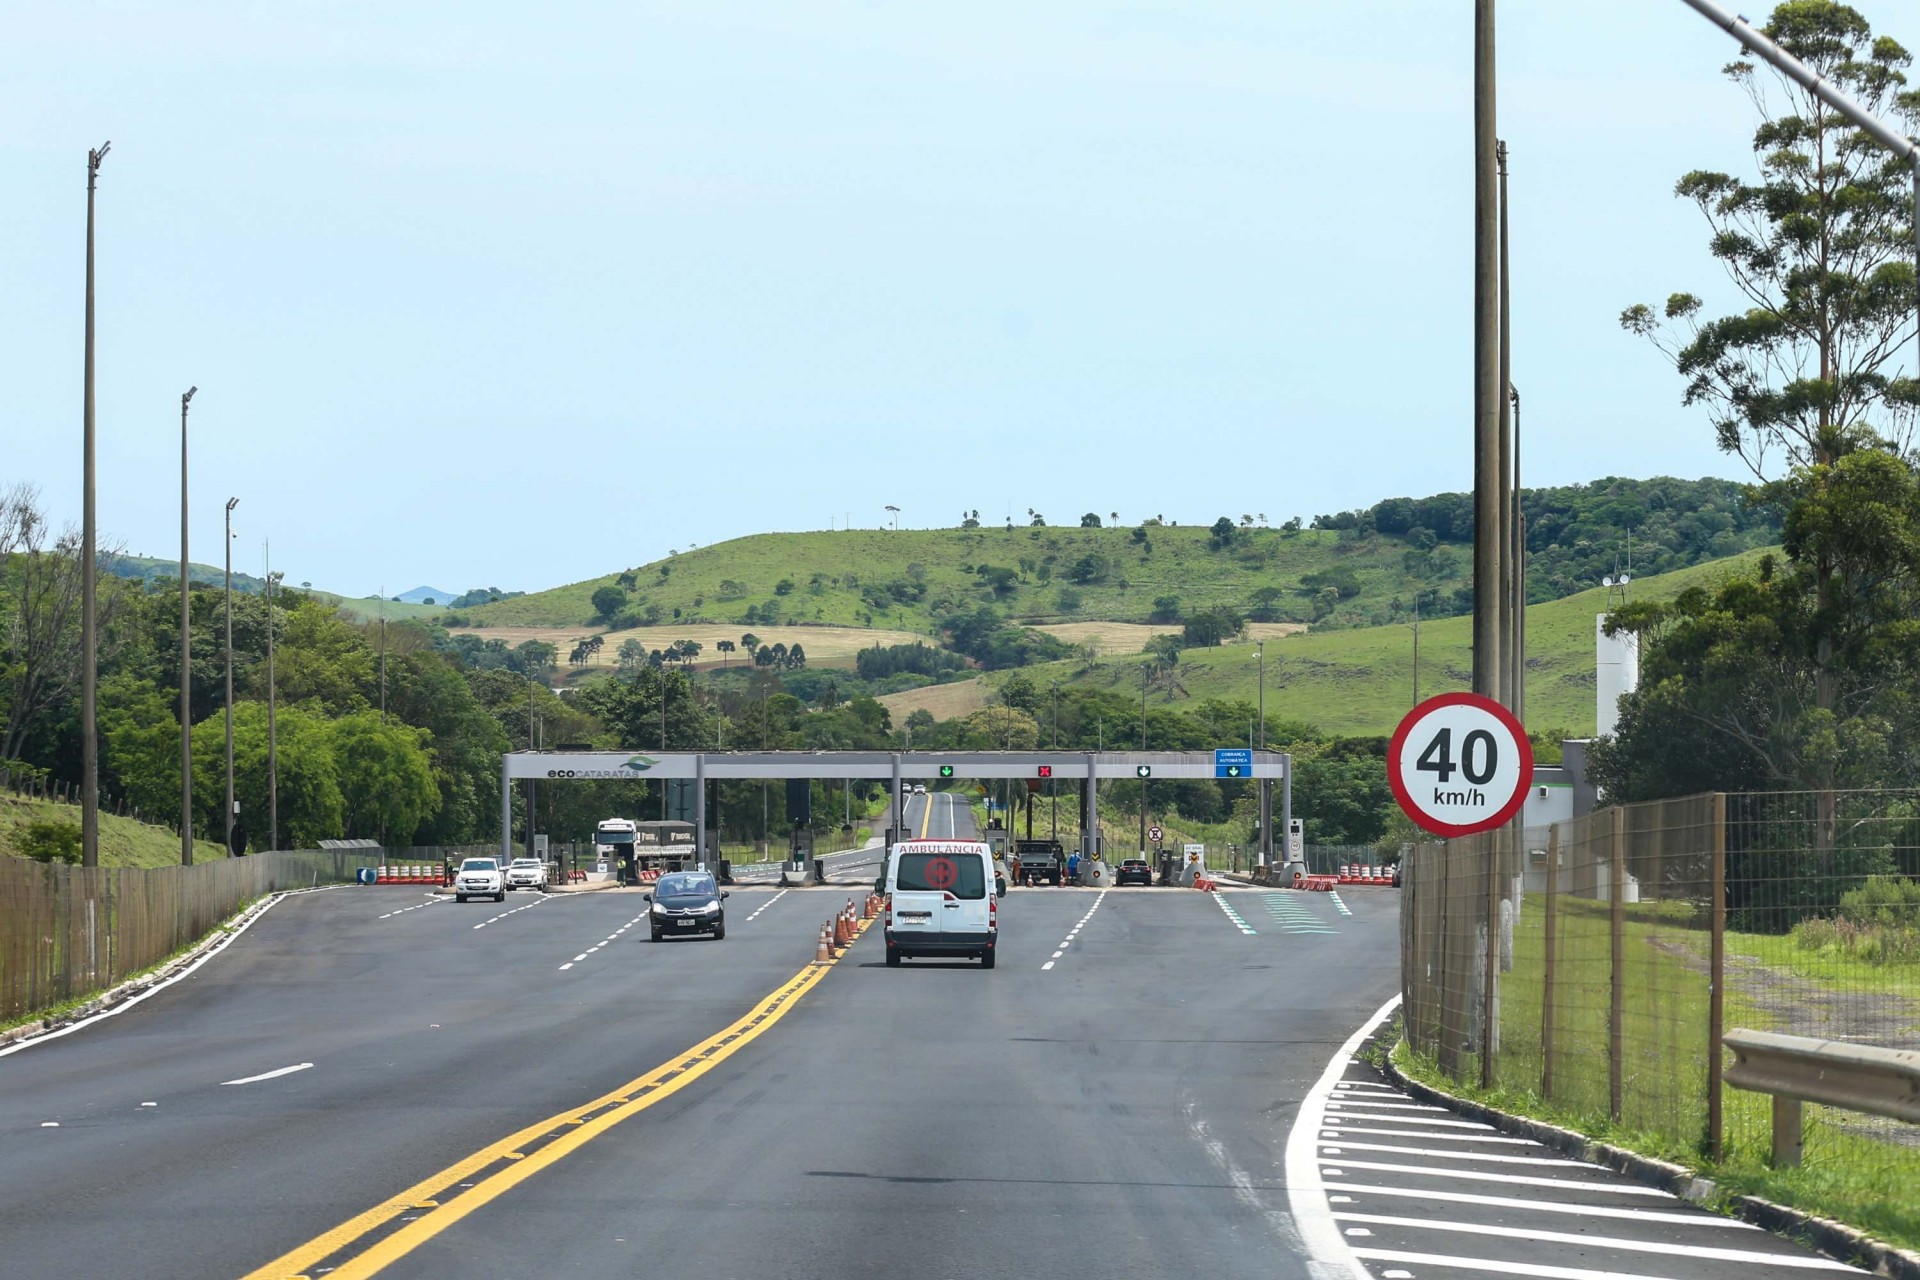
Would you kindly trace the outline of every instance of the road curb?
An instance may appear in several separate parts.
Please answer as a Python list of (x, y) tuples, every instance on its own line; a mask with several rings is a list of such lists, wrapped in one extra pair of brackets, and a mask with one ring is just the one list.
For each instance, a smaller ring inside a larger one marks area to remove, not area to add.
[(251, 924), (256, 918), (285, 897), (345, 887), (341, 885), (325, 885), (277, 892), (265, 896), (240, 913), (218, 925), (190, 949), (147, 974), (124, 982), (59, 1015), (34, 1021), (0, 1032), (0, 1048), (7, 1048), (50, 1034), (109, 1011), (156, 986), (171, 980)]
[(1752, 1196), (1727, 1195), (1722, 1201), (1719, 1184), (1685, 1167), (1591, 1139), (1584, 1134), (1458, 1097), (1407, 1076), (1387, 1053), (1380, 1067), (1389, 1079), (1415, 1097), (1515, 1136), (1525, 1137), (1574, 1158), (1589, 1161), (1698, 1205), (1726, 1208), (1735, 1217), (1776, 1234), (1796, 1239), (1835, 1261), (1869, 1267), (1874, 1274), (1896, 1280), (1920, 1280), (1920, 1255), (1886, 1244), (1849, 1225)]

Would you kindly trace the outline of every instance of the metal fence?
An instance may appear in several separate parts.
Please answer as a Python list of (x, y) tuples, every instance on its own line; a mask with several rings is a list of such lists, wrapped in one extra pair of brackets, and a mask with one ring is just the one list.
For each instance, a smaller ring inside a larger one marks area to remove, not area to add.
[[(1535, 1096), (1552, 1112), (1650, 1134), (1718, 1159), (1765, 1158), (1770, 1122), (1769, 1099), (1724, 1086), (1722, 1035), (1735, 1026), (1895, 1048), (1920, 1048), (1920, 792), (1842, 792), (1699, 796), (1607, 809), (1517, 838), (1507, 831), (1414, 848), (1406, 860), (1402, 916), (1404, 1017), (1409, 1042), (1453, 1077)], [(1807, 1113), (1807, 1161), (1865, 1162), (1920, 1180), (1920, 1127), (1816, 1106)]]
[(192, 945), (249, 901), (276, 891), (352, 880), (356, 868), (391, 861), (438, 861), (439, 850), (282, 851), (195, 864), (147, 869), (82, 867), (0, 856), (0, 1024), (100, 992)]

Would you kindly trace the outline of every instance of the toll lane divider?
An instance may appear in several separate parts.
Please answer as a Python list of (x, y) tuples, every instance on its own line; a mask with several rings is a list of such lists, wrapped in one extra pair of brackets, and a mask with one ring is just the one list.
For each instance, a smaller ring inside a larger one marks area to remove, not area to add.
[(833, 962), (808, 964), (735, 1023), (643, 1075), (579, 1107), (569, 1109), (506, 1136), (248, 1273), (242, 1280), (292, 1280), (324, 1273), (332, 1280), (366, 1280), (541, 1171), (695, 1081), (771, 1028), (823, 979)]

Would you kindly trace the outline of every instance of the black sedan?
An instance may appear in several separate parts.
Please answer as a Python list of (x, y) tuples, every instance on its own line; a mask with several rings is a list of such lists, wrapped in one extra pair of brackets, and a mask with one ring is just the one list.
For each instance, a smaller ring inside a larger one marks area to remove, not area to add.
[(729, 895), (719, 889), (715, 877), (709, 872), (675, 872), (662, 877), (646, 897), (651, 904), (649, 915), (652, 940), (657, 943), (669, 936), (693, 936), (705, 934), (718, 941), (725, 938), (724, 901)]
[(1152, 882), (1152, 870), (1148, 861), (1140, 858), (1124, 859), (1119, 865), (1116, 876), (1116, 886), (1123, 886), (1131, 883), (1150, 886)]

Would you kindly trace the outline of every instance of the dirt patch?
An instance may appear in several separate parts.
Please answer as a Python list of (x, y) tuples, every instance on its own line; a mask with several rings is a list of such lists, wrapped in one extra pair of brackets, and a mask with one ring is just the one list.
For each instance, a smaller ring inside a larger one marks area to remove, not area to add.
[(987, 706), (987, 688), (984, 679), (978, 677), (968, 680), (925, 687), (882, 696), (876, 699), (889, 710), (895, 727), (903, 725), (908, 715), (917, 710), (925, 709), (937, 720), (946, 720), (970, 714)]
[[(1092, 621), (1039, 625), (1031, 629), (1051, 635), (1069, 644), (1093, 643), (1100, 656), (1124, 656), (1143, 652), (1148, 641), (1157, 635), (1181, 633), (1180, 624), (1150, 624)], [(1246, 639), (1254, 641), (1302, 633), (1308, 629), (1305, 623), (1249, 623), (1246, 629)]]
[(699, 669), (715, 669), (747, 662), (741, 651), (727, 656), (716, 649), (716, 643), (724, 639), (738, 644), (742, 634), (751, 633), (763, 644), (802, 645), (812, 666), (852, 667), (854, 654), (865, 647), (926, 641), (927, 637), (904, 631), (833, 627), (746, 627), (724, 624), (678, 624), (613, 631), (598, 627), (481, 627), (461, 629), (453, 634), (470, 634), (485, 639), (500, 639), (510, 647), (533, 639), (555, 645), (564, 672), (569, 652), (578, 642), (596, 635), (604, 636), (603, 646), (587, 665), (602, 668), (618, 665), (618, 649), (631, 638), (648, 650), (664, 649), (678, 641), (691, 639), (704, 646), (696, 664)]

